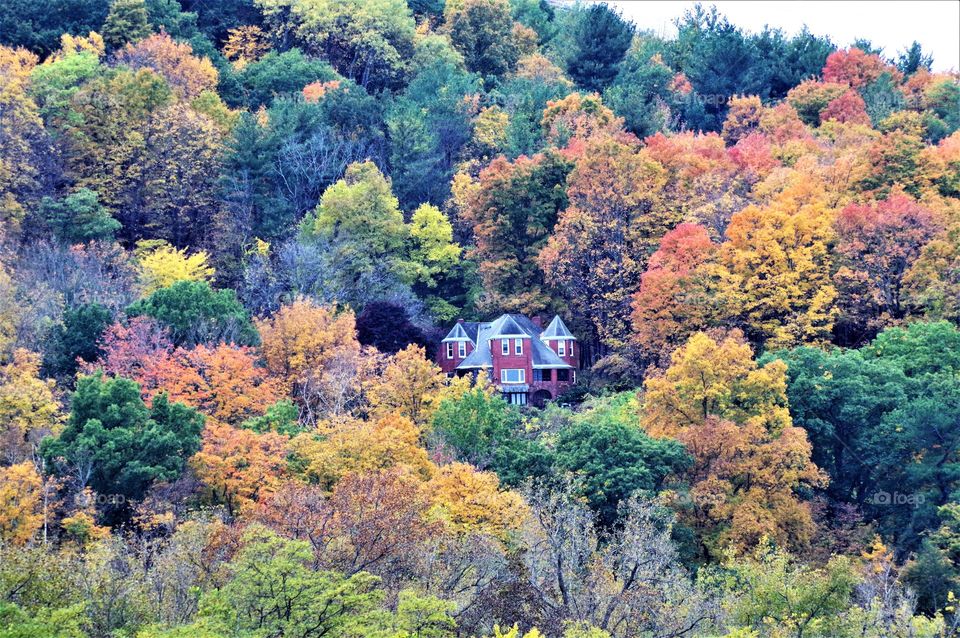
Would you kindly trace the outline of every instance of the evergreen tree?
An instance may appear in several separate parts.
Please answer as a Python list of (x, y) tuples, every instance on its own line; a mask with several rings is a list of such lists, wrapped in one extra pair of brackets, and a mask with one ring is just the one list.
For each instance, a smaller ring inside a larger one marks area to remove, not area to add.
[(634, 26), (604, 4), (594, 4), (584, 12), (576, 28), (575, 39), (577, 51), (567, 62), (567, 69), (570, 76), (578, 85), (590, 91), (600, 92), (610, 85), (616, 76), (619, 65), (630, 46), (634, 31)]

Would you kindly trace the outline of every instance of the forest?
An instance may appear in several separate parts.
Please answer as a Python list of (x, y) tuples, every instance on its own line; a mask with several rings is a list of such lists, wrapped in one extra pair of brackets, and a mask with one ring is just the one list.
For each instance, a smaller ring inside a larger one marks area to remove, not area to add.
[[(713, 7), (697, 5), (677, 19), (675, 37), (649, 32), (606, 4), (525, 0), (4, 0), (0, 20), (0, 638), (945, 638), (960, 634), (960, 73), (938, 72), (918, 42), (898, 53), (803, 31), (746, 31)], [(544, 407), (510, 405), (485, 375), (447, 376), (435, 362), (440, 341), (457, 319), (486, 322), (504, 313), (563, 320), (580, 341), (577, 383)]]

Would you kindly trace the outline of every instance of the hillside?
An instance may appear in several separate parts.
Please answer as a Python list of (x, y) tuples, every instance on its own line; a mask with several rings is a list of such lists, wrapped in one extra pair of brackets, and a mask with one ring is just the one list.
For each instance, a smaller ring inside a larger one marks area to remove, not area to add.
[(10, 0), (0, 25), (0, 638), (908, 638), (960, 636), (955, 594), (960, 592), (960, 73), (936, 73), (920, 43), (890, 57), (866, 39), (840, 43), (810, 32), (747, 31), (699, 4), (676, 21), (677, 36), (659, 37), (606, 5), (505, 0)]

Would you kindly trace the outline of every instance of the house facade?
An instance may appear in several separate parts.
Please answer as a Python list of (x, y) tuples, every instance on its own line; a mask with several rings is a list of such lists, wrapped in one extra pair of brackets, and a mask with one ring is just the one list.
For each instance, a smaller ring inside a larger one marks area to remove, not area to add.
[(486, 373), (508, 402), (518, 405), (532, 404), (541, 405), (555, 398), (576, 382), (580, 353), (577, 341), (557, 315), (544, 330), (538, 320), (515, 314), (505, 314), (490, 322), (476, 322), (458, 321), (442, 341), (437, 356), (437, 362), (447, 375), (460, 375)]

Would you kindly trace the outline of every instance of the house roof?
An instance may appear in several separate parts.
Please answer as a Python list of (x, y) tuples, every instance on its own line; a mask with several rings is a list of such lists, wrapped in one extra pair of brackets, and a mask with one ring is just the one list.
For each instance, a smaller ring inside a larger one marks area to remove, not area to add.
[(493, 366), (493, 358), (490, 349), (490, 340), (509, 337), (529, 338), (532, 355), (532, 364), (534, 368), (572, 368), (572, 366), (562, 360), (557, 354), (541, 341), (541, 329), (529, 319), (521, 315), (510, 315), (504, 314), (492, 322), (476, 323), (478, 330), (474, 349), (456, 368), (461, 369), (489, 368)]
[(474, 341), (469, 335), (464, 327), (463, 323), (458, 322), (450, 331), (446, 337), (442, 340), (443, 342), (460, 341)]
[(575, 338), (565, 325), (561, 318), (557, 314), (540, 336), (541, 339), (553, 338), (556, 339), (560, 338), (565, 339), (575, 339)]

